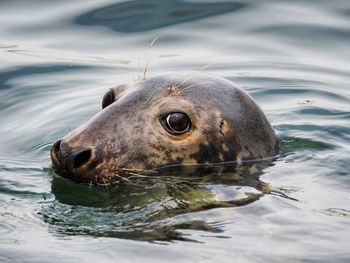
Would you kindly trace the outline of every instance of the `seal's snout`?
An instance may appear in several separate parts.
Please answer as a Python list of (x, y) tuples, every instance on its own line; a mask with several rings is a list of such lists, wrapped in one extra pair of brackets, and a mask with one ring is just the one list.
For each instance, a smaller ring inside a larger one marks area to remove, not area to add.
[(98, 159), (97, 150), (94, 148), (85, 147), (72, 148), (68, 143), (63, 140), (58, 140), (52, 145), (51, 150), (51, 158), (55, 169), (62, 172), (67, 176), (77, 174), (81, 175), (91, 170), (96, 166)]
[(58, 156), (59, 156), (61, 140), (59, 140), (55, 142), (52, 146), (50, 151), (51, 159), (53, 163), (53, 164), (55, 167), (59, 166)]

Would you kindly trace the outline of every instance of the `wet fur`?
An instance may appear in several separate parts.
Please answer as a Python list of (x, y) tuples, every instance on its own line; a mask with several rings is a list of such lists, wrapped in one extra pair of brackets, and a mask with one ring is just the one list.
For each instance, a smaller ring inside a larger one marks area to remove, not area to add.
[[(61, 144), (61, 151), (66, 154), (80, 148), (91, 148), (95, 162), (84, 165), (75, 170), (71, 169), (68, 163), (59, 163), (53, 158), (54, 167), (58, 173), (77, 181), (106, 184), (112, 182), (125, 175), (125, 168), (136, 171), (178, 164), (183, 165), (235, 161), (239, 163), (245, 160), (257, 159), (274, 156), (278, 150), (278, 140), (270, 124), (261, 110), (248, 94), (225, 79), (202, 74), (190, 75), (169, 74), (155, 77), (141, 81), (131, 86), (121, 85), (113, 89), (116, 101), (98, 113), (89, 121), (65, 136)], [(163, 114), (183, 110), (192, 120), (192, 129), (188, 134), (177, 136), (170, 135), (162, 126), (159, 119)]]

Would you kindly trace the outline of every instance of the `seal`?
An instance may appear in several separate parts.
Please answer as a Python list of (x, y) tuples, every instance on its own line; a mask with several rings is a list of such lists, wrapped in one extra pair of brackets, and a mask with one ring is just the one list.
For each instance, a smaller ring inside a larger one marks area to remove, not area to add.
[(79, 182), (102, 184), (111, 183), (127, 175), (126, 171), (143, 171), (173, 165), (190, 165), (219, 163), (232, 161), (236, 164), (249, 160), (253, 160), (275, 156), (279, 149), (278, 138), (263, 112), (250, 96), (231, 82), (223, 78), (202, 74), (188, 75), (170, 74), (157, 76), (129, 85), (120, 85), (109, 90), (104, 96), (102, 102), (102, 110), (86, 123), (69, 133), (61, 140), (56, 141), (51, 147), (51, 157), (54, 170), (60, 175)]

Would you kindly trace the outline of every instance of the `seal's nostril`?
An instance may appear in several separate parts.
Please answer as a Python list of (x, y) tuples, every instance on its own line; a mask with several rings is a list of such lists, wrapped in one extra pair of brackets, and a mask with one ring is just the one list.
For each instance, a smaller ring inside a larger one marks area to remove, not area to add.
[(73, 168), (76, 169), (85, 164), (88, 163), (91, 157), (91, 150), (89, 149), (85, 150), (84, 150), (76, 154), (73, 159)]

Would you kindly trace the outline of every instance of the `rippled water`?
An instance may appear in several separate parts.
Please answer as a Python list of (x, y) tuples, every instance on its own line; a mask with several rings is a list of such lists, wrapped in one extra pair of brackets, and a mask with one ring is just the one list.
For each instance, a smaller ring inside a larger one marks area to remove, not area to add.
[[(348, 1), (205, 1), (54, 1), (1, 1), (0, 6), (0, 211), (0, 262), (7, 262), (112, 262), (161, 262), (175, 259), (180, 262), (296, 262), (350, 262), (350, 173), (350, 5)], [(106, 90), (117, 84), (136, 80), (150, 59), (148, 76), (171, 71), (204, 71), (227, 78), (240, 85), (254, 97), (265, 112), (282, 140), (283, 148), (280, 158), (270, 163), (249, 164), (240, 171), (230, 171), (224, 167), (204, 168), (199, 176), (188, 178), (171, 176), (177, 171), (166, 171), (166, 176), (140, 179), (108, 188), (79, 185), (51, 174), (49, 151), (51, 143), (87, 120), (100, 109), (101, 99)], [(149, 44), (157, 38), (155, 44), (149, 49)], [(257, 173), (246, 173), (254, 168)]]

